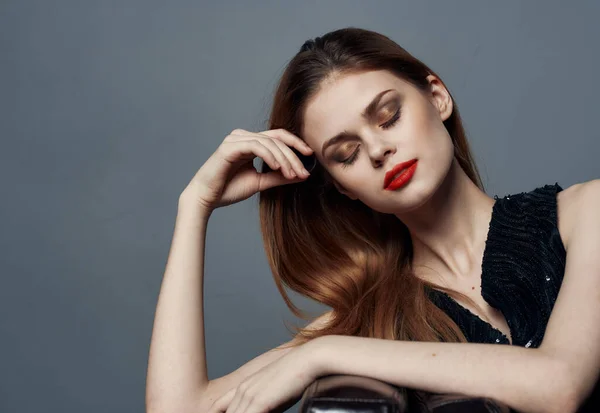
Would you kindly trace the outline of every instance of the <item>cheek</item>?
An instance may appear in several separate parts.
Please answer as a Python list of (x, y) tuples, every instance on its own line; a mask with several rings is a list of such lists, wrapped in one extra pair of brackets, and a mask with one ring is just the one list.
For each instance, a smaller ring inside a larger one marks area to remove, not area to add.
[(365, 186), (366, 177), (362, 174), (358, 173), (354, 173), (354, 171), (348, 170), (343, 170), (338, 173), (334, 178), (338, 183), (348, 190), (358, 194), (364, 193), (366, 189)]
[(425, 108), (421, 108), (412, 119), (411, 130), (412, 136), (416, 137), (415, 142), (416, 156), (428, 156), (437, 160), (441, 160), (442, 158), (446, 158), (449, 148), (452, 148), (451, 152), (453, 152), (452, 140), (439, 115), (435, 108), (429, 105)]
[(439, 119), (435, 119), (435, 114), (427, 107), (419, 107), (413, 111), (413, 115), (409, 117), (409, 125), (408, 125), (412, 132), (413, 136), (417, 136), (421, 137), (426, 136), (432, 136), (437, 133), (439, 133)]

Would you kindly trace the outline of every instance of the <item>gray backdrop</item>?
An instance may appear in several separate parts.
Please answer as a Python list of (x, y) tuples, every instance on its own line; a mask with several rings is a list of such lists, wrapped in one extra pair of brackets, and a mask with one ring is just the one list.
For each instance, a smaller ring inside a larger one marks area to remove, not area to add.
[[(598, 1), (333, 1), (259, 2), (24, 0), (0, 0), (0, 181), (2, 185), (0, 244), (0, 412), (142, 412), (148, 352), (155, 307), (172, 236), (178, 196), (198, 169), (233, 128), (264, 131), (273, 88), (286, 63), (307, 39), (341, 27), (356, 26), (385, 33), (438, 72), (448, 85), (459, 106), (489, 195), (515, 193), (558, 181), (563, 187), (600, 177), (598, 123), (598, 49), (600, 6)], [(282, 320), (299, 321), (289, 313), (272, 281), (260, 239), (255, 198), (214, 212), (209, 225), (206, 250), (205, 309), (209, 379), (227, 374), (255, 356), (290, 339)], [(315, 315), (326, 308), (291, 295)]]

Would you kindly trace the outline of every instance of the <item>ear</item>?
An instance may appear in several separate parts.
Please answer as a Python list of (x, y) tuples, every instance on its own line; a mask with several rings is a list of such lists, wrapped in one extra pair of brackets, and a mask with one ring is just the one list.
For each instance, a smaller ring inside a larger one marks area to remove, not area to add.
[(438, 110), (441, 120), (444, 121), (452, 114), (453, 108), (453, 104), (452, 99), (449, 93), (441, 81), (434, 75), (430, 75), (426, 77), (430, 84), (430, 94), (429, 98), (434, 107)]
[(334, 180), (333, 183), (337, 190), (348, 197), (353, 200), (356, 200), (357, 198), (352, 192), (347, 190), (342, 186), (339, 184)]

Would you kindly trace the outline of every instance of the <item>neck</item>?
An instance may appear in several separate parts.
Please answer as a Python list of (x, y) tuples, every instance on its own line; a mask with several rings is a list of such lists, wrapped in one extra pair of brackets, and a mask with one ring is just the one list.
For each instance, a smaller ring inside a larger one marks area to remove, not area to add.
[(422, 205), (412, 211), (396, 216), (408, 227), (413, 243), (413, 268), (426, 279), (440, 281), (445, 284), (467, 281), (480, 276), (482, 259), (493, 207), (495, 200), (487, 195), (472, 182), (459, 165), (455, 157), (447, 176), (433, 196)]

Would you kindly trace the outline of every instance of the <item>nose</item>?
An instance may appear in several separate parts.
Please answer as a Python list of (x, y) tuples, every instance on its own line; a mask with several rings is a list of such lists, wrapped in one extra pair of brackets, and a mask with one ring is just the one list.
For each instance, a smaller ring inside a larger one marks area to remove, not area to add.
[(377, 167), (386, 163), (386, 159), (393, 156), (396, 152), (396, 149), (394, 145), (390, 143), (383, 143), (376, 148), (374, 148), (371, 154), (372, 163)]

